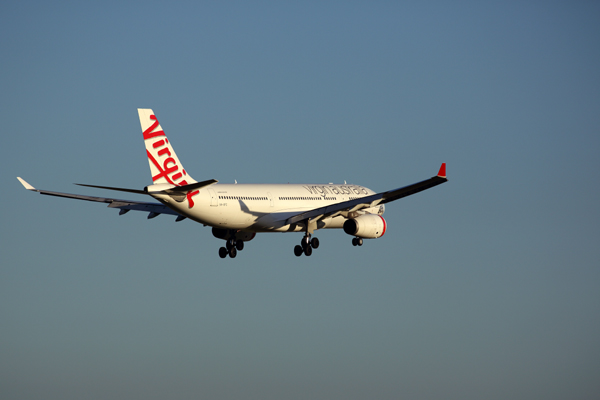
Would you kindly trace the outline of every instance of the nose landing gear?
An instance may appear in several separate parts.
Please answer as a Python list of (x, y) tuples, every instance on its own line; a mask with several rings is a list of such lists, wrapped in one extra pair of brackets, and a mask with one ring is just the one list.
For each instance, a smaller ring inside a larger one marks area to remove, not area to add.
[(361, 238), (356, 237), (352, 239), (352, 245), (355, 246), (362, 246), (363, 244), (363, 239)]

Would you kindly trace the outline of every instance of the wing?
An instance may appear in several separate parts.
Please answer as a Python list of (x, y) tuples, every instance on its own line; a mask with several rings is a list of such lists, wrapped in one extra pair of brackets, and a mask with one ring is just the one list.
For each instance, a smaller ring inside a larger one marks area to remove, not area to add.
[[(34, 191), (46, 195), (76, 199), (96, 202), (107, 203), (109, 208), (115, 208), (120, 209), (119, 215), (122, 215), (131, 210), (148, 212), (148, 219), (153, 218), (161, 214), (165, 214), (174, 215), (178, 217), (175, 221), (180, 221), (186, 218), (185, 217), (173, 210), (162, 204), (158, 203), (143, 202), (101, 197), (89, 196), (41, 190), (35, 188), (20, 177), (17, 178), (27, 190)], [(141, 191), (129, 190), (135, 194)]]
[(444, 162), (441, 166), (437, 175), (431, 178), (411, 185), (372, 195), (327, 206), (322, 207), (293, 215), (285, 220), (285, 225), (307, 220), (310, 221), (320, 220), (329, 217), (334, 217), (346, 213), (354, 212), (361, 209), (370, 208), (382, 204), (397, 200), (433, 187), (443, 183), (447, 181), (446, 174), (446, 165)]

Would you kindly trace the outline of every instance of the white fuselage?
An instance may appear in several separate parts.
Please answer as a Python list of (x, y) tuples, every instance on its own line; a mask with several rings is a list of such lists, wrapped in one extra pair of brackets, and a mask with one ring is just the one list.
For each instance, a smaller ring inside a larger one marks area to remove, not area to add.
[[(179, 202), (164, 194), (155, 194), (154, 197), (179, 213), (191, 219), (206, 225), (227, 229), (244, 230), (256, 232), (286, 232), (301, 231), (305, 229), (305, 225), (299, 224), (283, 225), (286, 216), (321, 207), (374, 194), (372, 190), (361, 186), (348, 184), (341, 185), (331, 184), (215, 184), (201, 189), (189, 199)], [(346, 219), (343, 215), (318, 221), (318, 229), (341, 228)], [(359, 213), (383, 214), (385, 208), (382, 205), (363, 210)]]
[(164, 214), (176, 216), (176, 222), (187, 218), (211, 227), (213, 236), (226, 241), (226, 246), (219, 248), (219, 256), (235, 258), (238, 251), (244, 250), (244, 242), (252, 240), (258, 232), (305, 232), (301, 242), (294, 247), (294, 254), (310, 256), (313, 249), (319, 248), (319, 239), (311, 236), (318, 229), (343, 229), (344, 233), (353, 236), (352, 246), (362, 246), (364, 239), (374, 239), (384, 236), (388, 224), (382, 216), (386, 203), (406, 197), (446, 182), (446, 164), (442, 163), (436, 176), (410, 185), (377, 193), (363, 186), (347, 184), (219, 184), (217, 179), (194, 180), (183, 167), (153, 111), (149, 109), (138, 109), (139, 119), (152, 181), (144, 190), (94, 185), (81, 185), (97, 188), (152, 196), (163, 204), (57, 192), (36, 189), (22, 179), (18, 178), (26, 189), (49, 195), (105, 203), (111, 208), (119, 209), (119, 216), (132, 210), (148, 212), (148, 219)]

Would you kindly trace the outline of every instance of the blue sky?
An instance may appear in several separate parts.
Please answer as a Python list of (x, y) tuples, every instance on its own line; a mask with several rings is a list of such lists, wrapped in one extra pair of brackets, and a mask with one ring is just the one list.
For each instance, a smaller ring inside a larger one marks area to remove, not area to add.
[[(600, 192), (595, 177), (600, 165), (600, 5), (592, 2), (431, 2), (427, 4), (383, 2), (226, 3), (90, 2), (6, 2), (0, 6), (0, 114), (4, 131), (0, 237), (0, 390), (4, 399), (204, 398), (291, 399), (373, 398), (450, 399), (596, 398), (600, 393)], [(448, 162), (449, 183), (388, 205), (386, 235), (357, 249), (342, 231), (318, 231), (321, 247), (309, 258), (292, 255), (301, 234), (261, 234), (234, 260), (217, 258), (221, 242), (201, 225), (164, 216), (148, 221), (142, 212), (123, 215), (97, 204), (27, 193), (15, 178), (21, 176), (40, 189), (107, 196), (108, 192), (73, 186), (72, 182), (138, 188), (151, 182), (137, 115), (137, 108), (153, 108), (188, 172), (199, 180), (215, 178), (222, 182), (317, 183), (349, 181), (380, 192), (434, 176), (441, 162)]]

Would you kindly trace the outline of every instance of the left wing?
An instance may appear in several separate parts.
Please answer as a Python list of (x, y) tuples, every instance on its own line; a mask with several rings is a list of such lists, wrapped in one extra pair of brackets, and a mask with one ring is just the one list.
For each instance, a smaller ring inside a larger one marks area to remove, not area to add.
[[(120, 209), (119, 215), (122, 215), (131, 210), (142, 211), (149, 212), (148, 219), (153, 218), (161, 214), (165, 214), (174, 215), (178, 217), (175, 221), (180, 221), (186, 218), (184, 216), (162, 204), (156, 203), (143, 202), (101, 197), (89, 196), (41, 190), (35, 188), (20, 177), (17, 178), (27, 190), (34, 191), (41, 194), (76, 199), (97, 202), (108, 203), (108, 208), (116, 208)], [(145, 194), (144, 192), (132, 190), (127, 190), (136, 193)]]
[(297, 214), (290, 217), (285, 220), (285, 225), (296, 223), (302, 221), (314, 221), (329, 217), (334, 217), (343, 213), (350, 213), (361, 209), (374, 207), (380, 204), (384, 204), (414, 194), (441, 184), (447, 181), (446, 174), (446, 165), (444, 162), (441, 166), (437, 175), (429, 179), (404, 187), (356, 199), (318, 208)]

